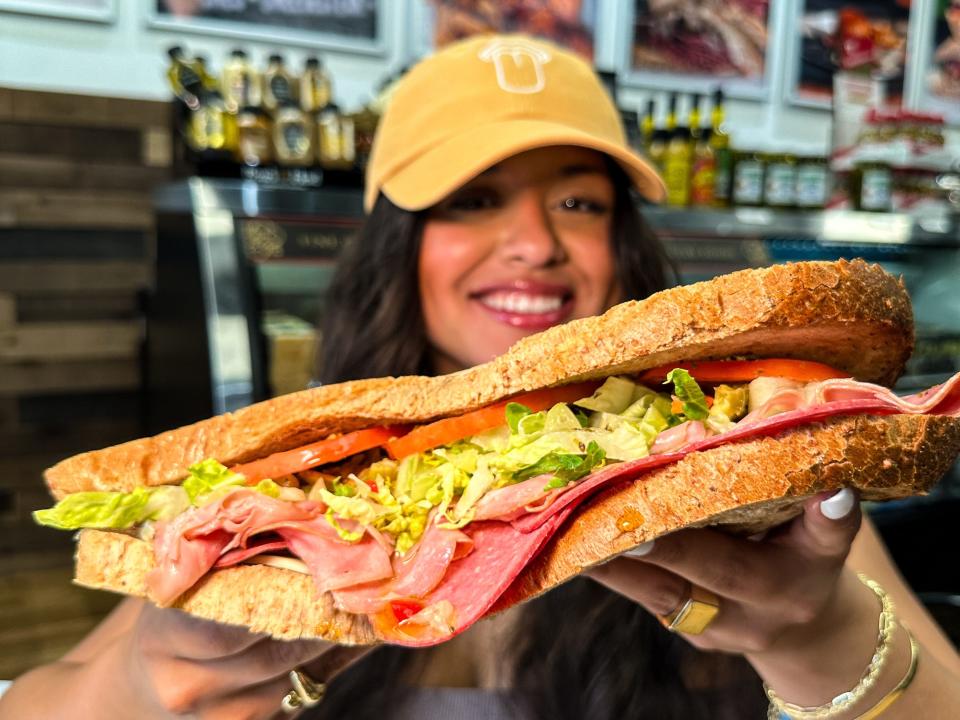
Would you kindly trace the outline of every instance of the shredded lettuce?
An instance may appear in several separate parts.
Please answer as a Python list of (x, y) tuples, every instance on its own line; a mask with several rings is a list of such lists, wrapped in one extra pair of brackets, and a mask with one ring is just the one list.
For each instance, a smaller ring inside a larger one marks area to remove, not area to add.
[(363, 538), (365, 530), (350, 531), (342, 527), (338, 522), (335, 516), (332, 508), (327, 510), (324, 516), (326, 520), (335, 530), (341, 539), (351, 543), (358, 542)]
[(562, 487), (583, 477), (602, 464), (605, 458), (605, 453), (596, 442), (590, 442), (587, 447), (585, 455), (578, 455), (558, 453), (551, 453), (542, 458), (538, 462), (517, 471), (514, 475), (517, 481), (548, 474), (554, 477), (545, 485), (545, 490)]
[(526, 406), (519, 403), (512, 402), (507, 404), (505, 411), (506, 420), (511, 432), (511, 433), (518, 433), (518, 425), (521, 419), (532, 414), (532, 410)]
[(131, 527), (144, 519), (145, 509), (150, 498), (150, 491), (139, 486), (129, 493), (102, 491), (92, 491), (75, 493), (67, 496), (61, 500), (52, 508), (35, 511), (33, 517), (37, 523), (63, 530), (73, 530), (83, 528), (121, 529)]
[(592, 396), (576, 401), (574, 404), (585, 409), (619, 414), (628, 408), (633, 401), (636, 384), (627, 379), (616, 376), (612, 376), (607, 378), (601, 386), (595, 390)]
[(84, 528), (115, 529), (126, 529), (149, 520), (169, 520), (191, 506), (184, 490), (178, 486), (160, 486), (155, 488), (138, 487), (128, 493), (113, 491), (88, 491), (71, 494), (62, 499), (52, 508), (35, 511), (32, 515), (38, 524), (65, 530), (74, 530)]
[(700, 387), (687, 370), (676, 368), (667, 373), (666, 384), (672, 383), (674, 387), (674, 393), (682, 404), (682, 411), (686, 418), (692, 420), (702, 420), (707, 418), (709, 414), (709, 409), (706, 403), (705, 397)]
[(246, 482), (245, 476), (231, 471), (225, 466), (213, 459), (207, 459), (192, 465), (188, 468), (189, 476), (183, 481), (182, 486), (194, 506), (203, 505), (220, 497), (235, 488), (245, 486)]

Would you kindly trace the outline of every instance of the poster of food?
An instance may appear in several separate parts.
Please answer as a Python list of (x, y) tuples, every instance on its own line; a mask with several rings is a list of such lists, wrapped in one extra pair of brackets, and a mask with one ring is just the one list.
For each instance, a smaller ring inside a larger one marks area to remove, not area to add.
[(886, 103), (897, 105), (903, 95), (910, 7), (910, 0), (803, 0), (799, 20), (800, 39), (794, 60), (794, 85), (790, 99), (827, 105), (832, 97), (834, 72), (843, 70), (882, 80)]
[(378, 37), (379, 0), (152, 0), (155, 6), (153, 16), (154, 24), (200, 29), (213, 33), (240, 35), (265, 38), (284, 37), (293, 34), (303, 35), (313, 33), (350, 39), (372, 41)]
[(714, 78), (742, 78), (761, 82), (764, 76), (768, 38), (769, 0), (635, 0), (631, 61), (633, 70), (662, 73), (678, 73)]
[(933, 53), (926, 80), (927, 90), (932, 98), (953, 109), (952, 116), (960, 115), (960, 0), (939, 0), (934, 21), (933, 40)]
[(521, 32), (548, 39), (572, 49), (588, 59), (593, 59), (593, 43), (597, 0), (429, 0), (433, 47), (438, 48), (458, 39), (485, 32)]

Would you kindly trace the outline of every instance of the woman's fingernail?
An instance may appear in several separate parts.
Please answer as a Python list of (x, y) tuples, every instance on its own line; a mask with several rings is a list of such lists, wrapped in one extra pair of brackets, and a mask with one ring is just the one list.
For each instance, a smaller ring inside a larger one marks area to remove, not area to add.
[(623, 555), (635, 557), (642, 557), (648, 555), (653, 549), (655, 541), (651, 540), (641, 544), (623, 553)]
[(834, 520), (838, 520), (843, 518), (849, 514), (855, 505), (856, 498), (852, 490), (845, 488), (820, 503), (820, 509), (822, 514), (829, 519)]

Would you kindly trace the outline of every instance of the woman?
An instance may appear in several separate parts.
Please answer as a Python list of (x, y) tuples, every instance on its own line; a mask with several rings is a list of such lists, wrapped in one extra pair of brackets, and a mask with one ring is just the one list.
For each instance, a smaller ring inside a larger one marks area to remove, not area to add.
[[(878, 596), (855, 577), (858, 570), (877, 580), (897, 602), (897, 613), (919, 641), (920, 665), (909, 687), (884, 714), (884, 718), (949, 717), (960, 707), (960, 662), (948, 642), (902, 582), (848, 491), (810, 501), (801, 517), (763, 539), (739, 540), (711, 530), (689, 530), (656, 540), (529, 604), (505, 613), (432, 650), (351, 649), (320, 642), (281, 643), (129, 599), (64, 659), (21, 677), (0, 703), (0, 717), (268, 718), (278, 716), (293, 667), (330, 684), (325, 700), (303, 717), (454, 718), (614, 718), (763, 717), (766, 702), (758, 676), (786, 701), (810, 707), (858, 686), (877, 644)], [(327, 318), (321, 376), (324, 383), (372, 375), (451, 372), (485, 361), (528, 333), (573, 318), (595, 314), (623, 299), (643, 296), (665, 285), (663, 256), (635, 209), (629, 185), (653, 200), (662, 192), (653, 172), (626, 148), (616, 112), (587, 65), (553, 46), (523, 38), (479, 38), (450, 47), (414, 69), (396, 91), (380, 129), (368, 174), (368, 223), (339, 265)], [(895, 627), (881, 671), (851, 706), (826, 717), (862, 717), (900, 683), (912, 661), (904, 629)], [(669, 614), (687, 599), (693, 584), (717, 593), (721, 612), (701, 634), (670, 634), (652, 616)]]

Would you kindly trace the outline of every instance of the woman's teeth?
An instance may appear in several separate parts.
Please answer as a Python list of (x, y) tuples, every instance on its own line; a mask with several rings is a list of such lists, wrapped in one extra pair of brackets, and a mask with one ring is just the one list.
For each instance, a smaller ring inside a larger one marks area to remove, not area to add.
[(563, 298), (556, 295), (532, 295), (527, 293), (511, 292), (495, 293), (481, 297), (480, 301), (487, 307), (497, 311), (521, 314), (542, 314), (559, 310), (563, 304)]

